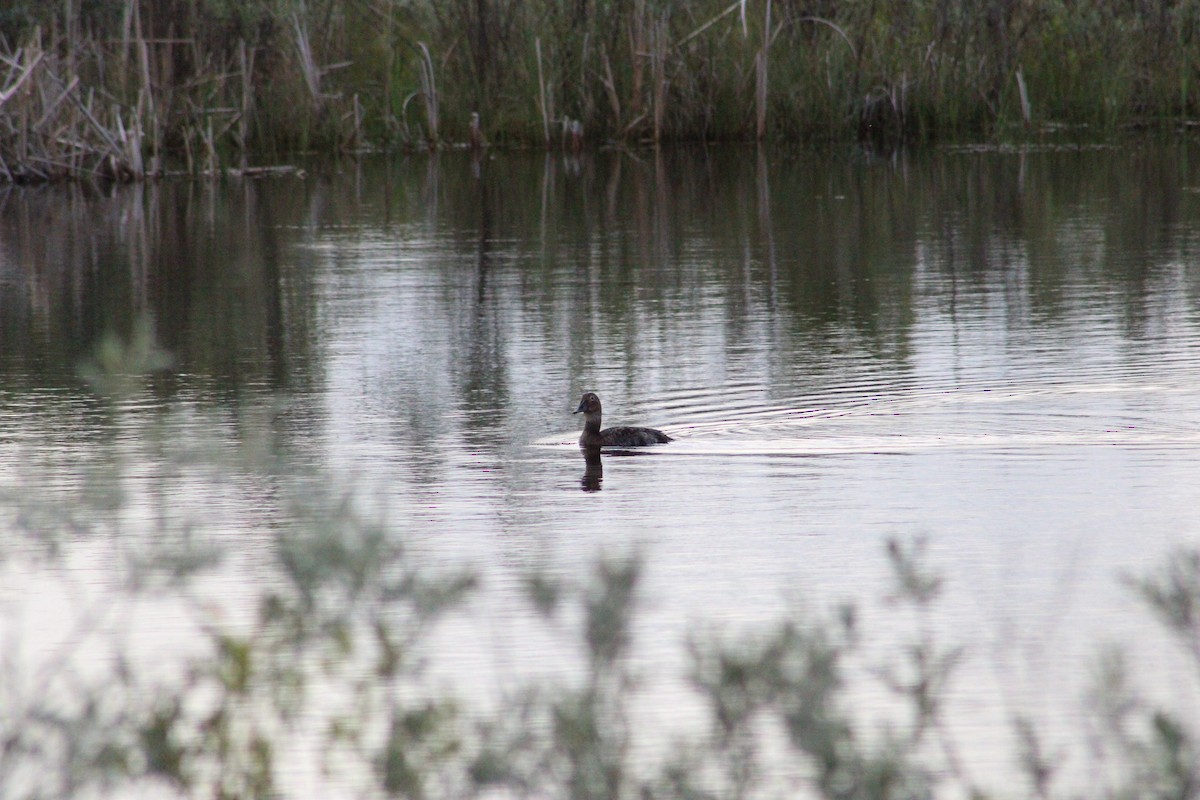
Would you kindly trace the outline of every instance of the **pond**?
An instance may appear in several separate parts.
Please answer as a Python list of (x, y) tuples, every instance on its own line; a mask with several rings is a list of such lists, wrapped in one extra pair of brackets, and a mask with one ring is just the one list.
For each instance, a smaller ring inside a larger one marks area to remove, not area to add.
[[(961, 652), (945, 701), (959, 768), (986, 787), (1016, 764), (1013, 720), (1030, 719), (1075, 771), (1084, 771), (1085, 691), (1106, 641), (1130, 648), (1146, 691), (1197, 717), (1193, 671), (1122, 576), (1146, 575), (1179, 547), (1200, 544), (1200, 150), (1188, 143), (1140, 141), (1115, 147), (944, 148), (892, 155), (728, 148), (598, 152), (575, 159), (537, 153), (448, 153), (310, 166), (307, 174), (252, 181), (9, 190), (0, 200), (0, 444), (7, 526), (0, 534), (0, 631), (20, 675), (109, 646), (170, 673), (169, 652), (203, 651), (205, 641), (179, 597), (235, 625), (276, 582), (277, 543), (288, 538), (296, 503), (347, 504), (385, 524), (433, 574), (468, 567), (479, 577), (465, 614), (443, 624), (426, 646), (432, 683), (487, 703), (520, 676), (558, 675), (577, 653), (537, 627), (522, 595), (523, 575), (583, 576), (598, 556), (638, 552), (644, 563), (632, 658), (643, 682), (637, 719), (664, 737), (692, 715), (681, 686), (689, 632), (766, 626), (799, 604), (819, 614), (855, 600), (877, 662), (896, 662), (905, 635), (928, 631)], [(600, 394), (606, 424), (653, 425), (676, 441), (585, 461), (576, 445), (582, 420), (572, 414), (585, 390)], [(892, 607), (887, 541), (915, 542), (944, 583), (937, 605), (912, 619)], [(192, 579), (138, 577), (137, 568), (178, 547), (205, 563)], [(154, 591), (97, 620), (90, 610), (149, 582)], [(857, 708), (867, 718), (889, 701), (867, 688)]]

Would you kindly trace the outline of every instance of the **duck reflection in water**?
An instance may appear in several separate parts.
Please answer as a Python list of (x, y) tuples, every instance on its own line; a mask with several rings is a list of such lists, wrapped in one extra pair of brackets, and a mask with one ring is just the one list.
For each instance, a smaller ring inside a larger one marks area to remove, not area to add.
[(585, 471), (581, 480), (581, 489), (586, 492), (600, 491), (603, 478), (603, 467), (600, 454), (600, 447), (581, 447), (585, 460)]
[(669, 442), (674, 439), (661, 431), (653, 428), (620, 426), (601, 430), (602, 405), (599, 398), (594, 392), (586, 392), (582, 396), (579, 406), (574, 413), (583, 413), (585, 420), (584, 428), (579, 441), (580, 448), (584, 455), (587, 466), (581, 483), (584, 491), (598, 491), (603, 477), (603, 469), (600, 458), (601, 447), (620, 448), (638, 447)]

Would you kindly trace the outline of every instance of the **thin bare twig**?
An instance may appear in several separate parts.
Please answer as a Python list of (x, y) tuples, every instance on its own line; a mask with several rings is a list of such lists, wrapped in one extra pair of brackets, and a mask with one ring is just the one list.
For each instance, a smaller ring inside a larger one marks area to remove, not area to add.
[(45, 54), (44, 52), (39, 52), (32, 62), (24, 68), (24, 70), (14, 83), (4, 90), (0, 91), (0, 107), (2, 107), (13, 97), (28, 78), (32, 75), (33, 71), (41, 62)]

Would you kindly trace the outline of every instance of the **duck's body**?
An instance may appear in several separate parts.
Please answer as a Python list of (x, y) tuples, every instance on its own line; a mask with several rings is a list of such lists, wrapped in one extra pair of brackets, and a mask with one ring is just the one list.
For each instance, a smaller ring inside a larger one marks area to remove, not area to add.
[(614, 427), (601, 430), (601, 416), (602, 412), (600, 400), (594, 392), (583, 393), (579, 406), (574, 413), (583, 413), (585, 417), (585, 425), (579, 441), (580, 447), (586, 449), (605, 447), (635, 447), (670, 442), (672, 438), (658, 429), (642, 427)]
[(620, 447), (644, 446), (672, 441), (671, 437), (656, 429), (641, 427), (611, 427), (590, 435), (586, 429), (581, 438), (581, 445), (586, 438), (588, 445)]

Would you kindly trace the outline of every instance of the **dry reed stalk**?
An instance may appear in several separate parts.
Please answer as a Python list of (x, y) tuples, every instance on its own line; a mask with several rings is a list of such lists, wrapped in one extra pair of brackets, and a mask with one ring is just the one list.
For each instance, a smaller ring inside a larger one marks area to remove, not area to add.
[(66, 86), (62, 87), (53, 100), (44, 104), (44, 108), (41, 115), (32, 127), (32, 132), (38, 132), (55, 116), (59, 108), (66, 99), (70, 95), (76, 91), (80, 83), (80, 79), (77, 75), (71, 77), (70, 81)]
[(194, 132), (189, 130), (183, 138), (185, 174), (195, 174), (196, 162), (192, 147)]
[[(157, 174), (161, 168), (161, 154), (162, 144), (160, 107), (151, 77), (148, 45), (143, 41), (141, 48), (144, 86), (139, 96), (138, 113), (138, 129), (142, 131), (149, 127), (149, 144), (147, 149), (150, 157), (149, 173)], [(143, 134), (143, 146), (147, 145)]]
[(591, 40), (591, 35), (590, 31), (584, 34), (579, 63), (578, 85), (582, 91), (581, 106), (578, 110), (581, 117), (589, 120), (593, 118), (594, 104), (591, 91), (592, 83), (589, 79), (589, 70), (587, 66), (589, 59), (589, 47)]
[(744, 9), (744, 0), (736, 0), (732, 4), (684, 37), (675, 44), (676, 50), (700, 35), (722, 19), (740, 8), (743, 13), (742, 18), (743, 26), (745, 26)]
[[(810, 22), (820, 24), (828, 27), (836, 32), (850, 49), (852, 58), (857, 60), (858, 56), (857, 50), (854, 45), (850, 37), (844, 28), (829, 20), (824, 18), (813, 16), (806, 16), (795, 19), (795, 23), (806, 22)], [(777, 29), (775, 35), (778, 35), (780, 29)], [(930, 57), (926, 54), (926, 61)]]
[(1031, 106), (1028, 95), (1026, 84), (1023, 75), (1023, 69), (1017, 68), (1015, 75), (1016, 81), (1018, 88), (1019, 98), (1023, 121), (1026, 126), (1031, 125), (1032, 121)]
[(430, 51), (424, 42), (418, 42), (421, 58), (418, 65), (421, 88), (421, 93), (426, 109), (429, 145), (436, 146), (440, 139), (439, 134), (439, 100), (436, 86), (433, 63)]
[(765, 0), (764, 7), (764, 18), (761, 47), (755, 57), (756, 87), (755, 95), (756, 113), (756, 140), (761, 141), (765, 138), (767, 121), (768, 82), (769, 74), (769, 57), (772, 40), (771, 22), (772, 0)]
[(241, 80), (241, 109), (238, 119), (237, 141), (244, 168), (247, 154), (250, 121), (253, 110), (254, 98), (252, 77), (254, 64), (255, 50), (247, 47), (245, 40), (241, 38), (238, 51)]
[[(121, 32), (118, 51), (118, 56), (115, 60), (113, 70), (116, 86), (128, 86), (130, 43), (134, 37), (133, 31), (136, 27), (140, 27), (140, 3), (135, 0), (128, 0), (124, 5), (121, 16)], [(139, 18), (136, 23), (134, 17)]]
[(395, 71), (395, 64), (397, 49), (395, 45), (396, 38), (394, 33), (395, 17), (394, 13), (383, 13), (385, 29), (384, 41), (388, 44), (384, 51), (383, 92), (383, 106), (381, 113), (387, 138), (391, 139), (391, 135), (395, 128), (395, 119), (393, 105), (393, 78)]
[[(65, 41), (69, 44), (81, 41), (77, 30), (78, 16), (73, 0), (64, 0), (64, 19)], [(67, 74), (79, 74), (76, 65), (76, 47), (66, 47)]]
[(651, 61), (653, 88), (652, 102), (653, 106), (653, 138), (656, 145), (661, 143), (666, 106), (666, 93), (668, 82), (666, 77), (667, 35), (667, 26), (665, 20), (658, 20), (653, 24)]
[(581, 120), (576, 119), (571, 122), (569, 133), (569, 139), (570, 151), (575, 155), (579, 155), (582, 151), (584, 146), (585, 134), (583, 124)]
[(100, 123), (92, 112), (90, 107), (94, 99), (94, 92), (90, 91), (87, 104), (73, 94), (71, 99), (75, 100), (76, 106), (93, 130), (103, 141), (107, 148), (104, 154), (113, 155), (121, 153), (121, 148), (110, 132)]
[(600, 52), (604, 74), (601, 81), (608, 99), (614, 122), (614, 128), (620, 130), (622, 126), (621, 119), (621, 102), (617, 91), (610, 60), (606, 50), (602, 47)]
[(136, 161), (134, 174), (142, 177), (145, 173), (142, 161), (144, 121), (148, 119), (151, 133), (151, 172), (157, 173), (159, 169), (159, 159), (161, 143), (159, 105), (157, 101), (155, 88), (151, 73), (149, 45), (142, 31), (140, 13), (138, 13), (136, 24), (139, 62), (142, 85), (139, 95), (138, 114), (136, 123), (137, 135), (136, 153), (131, 155)]
[(321, 71), (318, 67), (313, 55), (306, 26), (302, 22), (298, 13), (293, 13), (291, 19), (295, 46), (297, 51), (302, 76), (311, 98), (314, 112), (319, 114), (324, 104), (324, 96), (321, 90)]
[(215, 143), (216, 139), (213, 129), (213, 121), (211, 115), (207, 119), (207, 124), (203, 132), (204, 136), (203, 143), (205, 145), (207, 166), (205, 170), (206, 174), (213, 176), (219, 175), (220, 166), (219, 161), (219, 157)]
[[(636, 0), (633, 14), (629, 29), (631, 62), (630, 111), (630, 115), (636, 120), (642, 116), (644, 73), (644, 57), (646, 53), (645, 16), (645, 0)], [(631, 122), (625, 127), (630, 128), (635, 124)]]
[(539, 108), (542, 120), (544, 144), (548, 149), (551, 143), (550, 132), (550, 122), (552, 114), (549, 108), (543, 69), (543, 62), (540, 36), (535, 41), (539, 90)]
[(39, 52), (33, 60), (29, 63), (20, 67), (22, 73), (4, 89), (0, 91), (0, 108), (1, 108), (14, 96), (15, 96), (22, 86), (32, 75), (34, 71), (41, 62), (45, 54), (44, 52)]
[(469, 127), (469, 145), (472, 151), (477, 153), (483, 149), (487, 143), (483, 132), (480, 115), (477, 111), (473, 111), (470, 116)]
[(126, 129), (119, 106), (114, 106), (113, 113), (117, 128), (117, 139), (123, 146), (121, 154), (121, 162), (114, 167), (123, 175), (137, 179), (145, 178), (145, 174), (142, 159), (142, 133), (141, 124), (136, 113), (130, 122), (130, 126)]
[(365, 114), (363, 106), (360, 101), (359, 94), (355, 93), (352, 99), (353, 128), (351, 134), (351, 149), (357, 151), (364, 148), (363, 125)]

